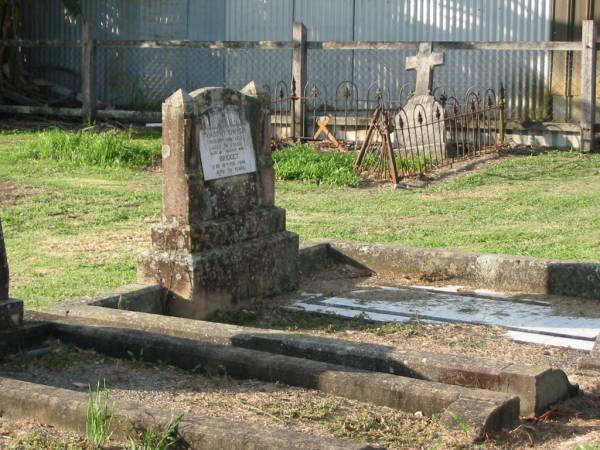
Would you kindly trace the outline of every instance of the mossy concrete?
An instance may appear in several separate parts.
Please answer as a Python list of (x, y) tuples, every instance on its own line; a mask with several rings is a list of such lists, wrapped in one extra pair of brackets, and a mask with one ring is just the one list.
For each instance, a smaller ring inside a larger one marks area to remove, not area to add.
[(470, 403), (471, 414), (460, 419), (467, 424), (474, 441), (482, 439), (489, 433), (515, 426), (519, 417), (519, 397), (509, 394), (446, 384), (359, 369), (323, 362), (180, 337), (133, 329), (113, 324), (104, 324), (82, 318), (46, 316), (52, 326), (52, 335), (64, 342), (84, 348), (88, 348), (115, 357), (128, 357), (132, 354), (146, 361), (165, 363), (188, 370), (202, 370), (214, 374), (224, 374), (241, 379), (256, 379), (269, 382), (282, 382), (290, 385), (320, 390), (326, 393), (410, 412), (420, 412), (430, 415), (437, 414), (452, 417), (463, 413), (465, 402)]
[[(309, 434), (283, 430), (265, 430), (263, 426), (252, 425), (227, 419), (196, 415), (184, 415), (177, 431), (184, 448), (195, 450), (279, 450), (283, 448), (294, 450), (366, 450), (379, 448), (354, 441), (313, 436)], [(29, 420), (34, 419), (45, 424), (81, 433), (86, 433), (86, 409), (88, 402), (88, 394), (81, 392), (5, 378), (0, 378), (0, 409), (2, 417), (17, 420)], [(144, 431), (165, 429), (179, 414), (149, 408), (137, 403), (119, 400), (114, 406), (115, 437), (125, 440), (132, 436)]]
[(397, 245), (356, 243), (333, 241), (329, 243), (331, 250), (347, 257), (379, 274), (388, 274), (421, 282), (437, 282), (458, 283), (477, 287), (532, 294), (560, 295), (596, 299), (600, 299), (600, 264), (572, 261), (551, 260), (491, 254), (480, 254), (449, 250), (420, 248)]
[(270, 143), (270, 100), (267, 94), (258, 90), (253, 82), (240, 92), (223, 88), (204, 88), (188, 93), (180, 89), (163, 103), (163, 211), (161, 224), (155, 226), (152, 233), (152, 249), (141, 254), (138, 260), (138, 278), (140, 282), (161, 284), (168, 293), (168, 314), (201, 319), (217, 311), (250, 304), (256, 300), (296, 289), (298, 282), (298, 236), (286, 230), (285, 211), (274, 206), (275, 178)]
[(514, 364), (486, 359), (401, 349), (377, 344), (368, 344), (313, 336), (276, 330), (269, 330), (203, 321), (192, 320), (83, 305), (76, 307), (56, 307), (51, 311), (56, 314), (87, 319), (124, 329), (137, 330), (228, 346), (233, 346), (336, 364), (348, 367), (467, 387), (481, 388), (518, 396), (521, 400), (520, 415), (541, 414), (555, 403), (577, 394), (579, 387), (571, 384), (564, 371), (543, 365)]
[(27, 321), (20, 327), (15, 327), (0, 329), (0, 360), (5, 356), (24, 352), (35, 346), (39, 345), (46, 341), (50, 335), (50, 324), (42, 321)]

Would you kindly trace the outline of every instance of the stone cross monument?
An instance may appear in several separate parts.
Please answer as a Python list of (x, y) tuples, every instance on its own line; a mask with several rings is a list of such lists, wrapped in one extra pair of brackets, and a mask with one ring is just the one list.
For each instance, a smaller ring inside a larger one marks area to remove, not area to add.
[(205, 88), (189, 93), (179, 90), (163, 103), (163, 169), (164, 175), (162, 223), (152, 228), (153, 249), (139, 256), (139, 279), (144, 282), (159, 282), (168, 293), (165, 313), (181, 317), (205, 318), (217, 310), (224, 310), (296, 288), (298, 280), (298, 236), (286, 230), (285, 210), (274, 207), (274, 173), (270, 144), (270, 98), (251, 83), (240, 92), (222, 88)]
[(405, 65), (407, 70), (416, 70), (416, 88), (401, 112), (395, 118), (396, 135), (402, 156), (406, 158), (418, 155), (423, 158), (440, 159), (446, 155), (446, 143), (444, 113), (444, 107), (431, 95), (433, 82), (433, 69), (444, 64), (444, 54), (440, 52), (432, 52), (432, 43), (420, 43), (417, 56), (406, 57)]
[(0, 331), (4, 329), (19, 326), (22, 324), (23, 318), (23, 302), (9, 298), (9, 270), (1, 220), (0, 221)]
[(417, 74), (416, 83), (416, 88), (413, 95), (430, 95), (431, 93), (433, 82), (433, 71), (434, 67), (444, 65), (444, 54), (440, 52), (432, 52), (432, 43), (420, 43), (419, 48), (419, 53), (415, 56), (407, 57), (406, 60), (405, 66), (407, 70), (416, 70)]

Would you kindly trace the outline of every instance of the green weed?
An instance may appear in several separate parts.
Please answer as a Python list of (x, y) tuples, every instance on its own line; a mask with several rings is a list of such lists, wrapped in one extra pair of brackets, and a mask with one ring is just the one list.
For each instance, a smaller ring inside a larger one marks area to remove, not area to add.
[(90, 388), (88, 403), (86, 410), (86, 436), (94, 448), (100, 448), (108, 442), (113, 433), (114, 415), (114, 405), (109, 405), (109, 391), (106, 386), (105, 380), (101, 388), (99, 381), (95, 393)]
[(21, 157), (38, 160), (52, 160), (80, 166), (119, 167), (141, 168), (150, 166), (157, 161), (160, 156), (160, 146), (156, 144), (149, 146), (133, 143), (131, 133), (117, 131), (91, 132), (81, 131), (72, 132), (59, 129), (51, 129), (39, 133), (35, 140), (28, 145), (25, 151), (21, 153)]
[[(425, 171), (431, 162), (431, 159), (425, 156), (416, 155), (410, 156), (405, 156), (398, 154), (395, 156), (396, 166), (399, 173), (407, 172), (417, 174)], [(378, 168), (383, 164), (387, 172), (387, 159), (382, 161), (381, 156), (378, 152), (370, 151), (364, 157), (362, 163), (362, 167), (366, 169), (366, 170)]]
[(447, 411), (447, 413), (450, 417), (455, 423), (463, 432), (464, 434), (468, 434), (470, 428), (468, 424), (462, 416), (451, 411)]
[(354, 173), (354, 155), (350, 153), (341, 153), (336, 151), (328, 152), (319, 152), (304, 144), (279, 150), (273, 153), (276, 175), (279, 180), (297, 180), (305, 182), (335, 186), (343, 186), (358, 187), (364, 179)]
[(168, 450), (178, 445), (180, 438), (178, 434), (179, 427), (183, 416), (178, 416), (177, 418), (171, 421), (163, 431), (149, 430), (145, 431), (139, 436), (135, 438), (130, 438), (130, 445), (129, 450)]

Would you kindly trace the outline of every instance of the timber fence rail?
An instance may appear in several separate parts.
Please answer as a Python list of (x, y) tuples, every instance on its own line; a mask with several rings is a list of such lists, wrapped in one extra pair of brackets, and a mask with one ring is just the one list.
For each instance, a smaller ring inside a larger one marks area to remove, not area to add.
[[(96, 93), (97, 49), (175, 49), (179, 48), (224, 50), (292, 50), (291, 78), (301, 92), (309, 83), (307, 72), (307, 55), (309, 50), (362, 51), (366, 50), (417, 51), (420, 42), (348, 41), (306, 41), (306, 27), (300, 23), (293, 24), (292, 41), (203, 41), (181, 40), (96, 40), (94, 25), (84, 22), (81, 40), (0, 40), (0, 46), (22, 48), (58, 48), (81, 49), (81, 108), (66, 108), (41, 105), (0, 105), (0, 113), (48, 115), (80, 117), (86, 122), (93, 122), (96, 118), (125, 120), (158, 121), (161, 117), (159, 112), (116, 110), (99, 108)], [(435, 41), (431, 43), (435, 50), (483, 50), (573, 52), (580, 53), (582, 62), (580, 75), (582, 116), (579, 124), (546, 123), (536, 122), (531, 128), (557, 129), (572, 132), (579, 129), (581, 136), (581, 150), (588, 152), (596, 149), (594, 135), (596, 108), (597, 25), (591, 19), (583, 22), (582, 41), (522, 42), (485, 42)], [(290, 125), (292, 136), (298, 139), (306, 136), (307, 111), (300, 100), (292, 103), (294, 111), (290, 111), (293, 121)], [(281, 106), (273, 112), (282, 120), (285, 112)], [(528, 126), (515, 123), (516, 128)], [(275, 96), (274, 103), (283, 101)]]

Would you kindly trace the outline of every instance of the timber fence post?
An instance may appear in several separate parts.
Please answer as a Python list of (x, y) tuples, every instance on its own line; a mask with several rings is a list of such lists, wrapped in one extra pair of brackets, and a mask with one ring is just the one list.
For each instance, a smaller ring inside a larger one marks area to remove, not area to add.
[(293, 23), (293, 31), (292, 36), (294, 44), (292, 62), (292, 80), (295, 81), (299, 98), (293, 102), (294, 114), (294, 129), (295, 133), (294, 138), (298, 140), (302, 137), (306, 135), (306, 131), (303, 127), (305, 122), (304, 117), (304, 103), (303, 95), (307, 82), (307, 48), (306, 44), (307, 30), (303, 23)]
[(584, 152), (592, 152), (597, 151), (595, 144), (595, 135), (594, 130), (596, 119), (596, 54), (597, 26), (593, 20), (584, 20), (582, 28), (582, 52), (581, 75), (581, 109), (582, 113), (581, 126), (581, 150)]
[(82, 96), (82, 118), (84, 123), (92, 123), (96, 117), (96, 107), (97, 103), (96, 94), (96, 51), (95, 26), (87, 21), (83, 23), (82, 38), (82, 64), (81, 68)]

